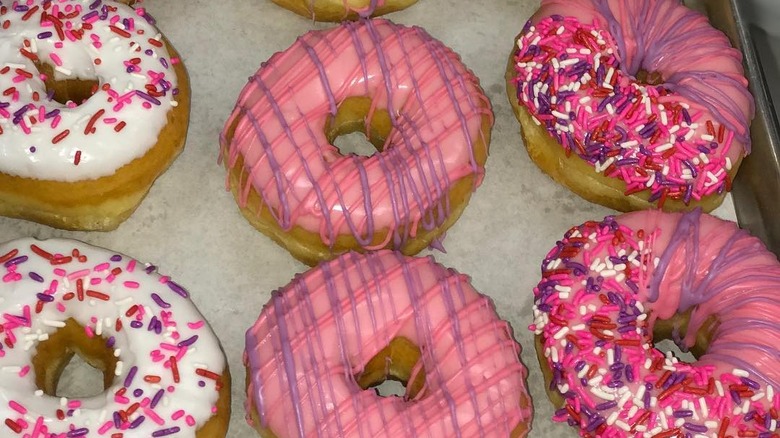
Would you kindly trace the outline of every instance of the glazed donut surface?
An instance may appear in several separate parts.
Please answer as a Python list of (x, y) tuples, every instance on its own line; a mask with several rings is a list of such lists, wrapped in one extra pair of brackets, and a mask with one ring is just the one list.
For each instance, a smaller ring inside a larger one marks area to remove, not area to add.
[(189, 88), (187, 74), (176, 53), (151, 22), (152, 18), (141, 9), (136, 10), (115, 1), (56, 0), (32, 6), (0, 7), (0, 19), (9, 24), (0, 36), (0, 58), (5, 63), (0, 72), (0, 88), (4, 92), (0, 101), (0, 214), (27, 219), (66, 229), (102, 230), (113, 229), (134, 211), (158, 175), (164, 171), (183, 148), (189, 117)]
[[(480, 88), (478, 80), (461, 62), (456, 54), (419, 28), (402, 26), (380, 19), (345, 23), (330, 30), (309, 32), (298, 39), (290, 48), (271, 57), (245, 87), (221, 137), (222, 157), (228, 172), (228, 184), (248, 221), (289, 250), (293, 256), (311, 265), (349, 250), (397, 249), (413, 255), (431, 244), (458, 219), (473, 191), (482, 181), (493, 118), (489, 101)], [(362, 129), (379, 151), (371, 156), (343, 155), (333, 143), (335, 136)]]
[[(367, 254), (347, 253), (294, 279), (289, 285), (275, 292), (255, 324), (247, 331), (245, 360), (248, 374), (248, 406), (251, 422), (263, 437), (321, 436), (339, 438), (360, 437), (436, 436), (445, 437), (525, 437), (530, 429), (531, 407), (525, 384), (526, 370), (519, 360), (520, 347), (513, 339), (509, 325), (497, 317), (490, 299), (473, 290), (466, 277), (435, 263), (432, 258), (411, 258), (390, 250)], [(383, 397), (364, 389), (388, 378), (402, 380), (406, 386), (405, 397)]]
[[(72, 240), (51, 240), (19, 239), (0, 246), (0, 311), (3, 317), (0, 356), (0, 415), (4, 421), (2, 436), (73, 436), (86, 437), (131, 436), (216, 438), (225, 436), (230, 415), (230, 374), (218, 340), (192, 302), (187, 291), (169, 278), (158, 274), (154, 266), (141, 264), (132, 258)], [(103, 373), (102, 392), (90, 397), (64, 397), (57, 393), (57, 381), (74, 352)]]
[[(550, 389), (551, 398), (559, 409), (553, 418), (579, 428), (581, 436), (773, 436), (776, 432), (780, 377), (780, 305), (776, 293), (780, 280), (780, 264), (758, 239), (731, 223), (696, 211), (688, 213), (637, 212), (573, 227), (542, 262), (542, 279), (535, 290), (534, 323), (531, 328), (537, 334), (537, 352)], [(689, 364), (653, 348), (652, 339), (673, 339), (683, 351), (690, 349), (699, 360)]]
[(584, 198), (621, 211), (655, 208), (677, 211), (701, 207), (708, 212), (719, 205), (730, 188), (742, 158), (750, 151), (749, 127), (755, 108), (743, 74), (741, 52), (732, 48), (726, 36), (711, 26), (705, 17), (673, 0), (546, 0), (518, 37), (507, 74), (509, 97), (519, 119), (529, 154), (542, 170)]

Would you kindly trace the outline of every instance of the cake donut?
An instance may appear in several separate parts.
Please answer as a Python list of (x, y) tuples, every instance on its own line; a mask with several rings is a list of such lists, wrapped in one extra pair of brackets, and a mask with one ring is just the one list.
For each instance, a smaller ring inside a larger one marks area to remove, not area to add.
[(721, 203), (732, 182), (743, 157), (750, 151), (749, 125), (755, 110), (743, 73), (741, 52), (731, 47), (725, 35), (712, 27), (704, 16), (674, 0), (543, 0), (540, 8), (518, 36), (507, 73), (508, 94), (522, 128), (522, 132), (529, 155), (543, 171), (585, 199), (622, 211), (656, 208), (672, 211), (690, 210), (697, 207), (709, 212)]
[[(2, 317), (0, 336), (0, 407), (1, 435), (7, 437), (183, 437), (212, 438), (225, 436), (230, 414), (230, 374), (218, 340), (189, 298), (188, 291), (169, 278), (156, 273), (156, 268), (120, 254), (71, 240), (38, 240), (26, 238), (0, 245), (0, 310)], [(103, 373), (102, 392), (90, 397), (65, 397), (57, 392), (58, 379), (74, 353)]]
[[(437, 238), (456, 221), (467, 204), (472, 192), (482, 181), (493, 119), (490, 103), (482, 91), (477, 78), (461, 63), (458, 55), (417, 27), (403, 27), (383, 19), (344, 23), (329, 30), (309, 32), (298, 39), (290, 48), (271, 57), (246, 84), (221, 136), (221, 157), (228, 171), (227, 182), (248, 222), (290, 251), (293, 256), (311, 265), (350, 250), (397, 249), (410, 256), (437, 242)], [(362, 130), (378, 150), (372, 156), (343, 155), (333, 143), (336, 136)]]
[[(559, 409), (554, 418), (579, 428), (581, 436), (630, 437), (765, 437), (776, 436), (780, 398), (780, 300), (776, 297), (780, 281), (780, 264), (764, 245), (734, 224), (697, 211), (687, 213), (637, 212), (572, 227), (542, 261), (542, 279), (535, 290), (534, 322), (531, 328), (537, 336), (537, 350), (553, 401)], [(689, 350), (699, 359), (689, 364), (653, 347), (653, 339), (673, 339), (683, 351)]]
[(276, 4), (307, 18), (317, 21), (324, 21), (337, 22), (382, 15), (404, 9), (414, 4), (418, 0), (271, 0)]
[[(388, 250), (364, 255), (350, 252), (296, 277), (289, 285), (272, 293), (272, 297), (246, 335), (247, 405), (249, 422), (266, 438), (305, 437), (405, 437), (420, 436), (443, 437), (525, 437), (530, 429), (532, 407), (525, 385), (527, 371), (519, 360), (520, 346), (513, 340), (511, 328), (496, 315), (491, 300), (472, 289), (467, 277), (436, 263), (432, 258), (413, 258)], [(388, 379), (402, 381), (406, 388), (404, 397), (382, 396), (367, 389)]]
[(0, 5), (0, 22), (4, 26), (0, 38), (0, 215), (32, 220), (58, 228), (77, 230), (113, 230), (134, 211), (158, 176), (168, 167), (183, 148), (189, 119), (189, 87), (187, 75), (177, 53), (153, 25), (154, 20), (142, 8), (134, 9), (119, 2), (99, 0), (55, 0), (42, 2), (17, 2)]

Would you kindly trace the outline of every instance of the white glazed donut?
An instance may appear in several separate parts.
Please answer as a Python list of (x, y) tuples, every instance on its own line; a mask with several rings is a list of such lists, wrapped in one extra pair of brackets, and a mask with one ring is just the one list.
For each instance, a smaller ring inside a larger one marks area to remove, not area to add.
[[(187, 291), (169, 278), (156, 273), (154, 266), (142, 264), (131, 258), (71, 240), (50, 240), (20, 239), (0, 246), (0, 312), (2, 316), (0, 341), (0, 417), (0, 436), (51, 437), (106, 437), (127, 436), (224, 437), (230, 412), (230, 379), (224, 354), (215, 335), (188, 297)], [(74, 351), (103, 372), (105, 391), (92, 397), (66, 399), (56, 396), (57, 380)]]
[(0, 214), (32, 220), (67, 229), (113, 229), (136, 208), (156, 177), (166, 169), (183, 147), (189, 117), (189, 87), (186, 72), (176, 53), (155, 27), (152, 19), (143, 8), (133, 9), (119, 2), (99, 0), (54, 0), (47, 2), (16, 2), (0, 6), (0, 22), (5, 27), (0, 35)]

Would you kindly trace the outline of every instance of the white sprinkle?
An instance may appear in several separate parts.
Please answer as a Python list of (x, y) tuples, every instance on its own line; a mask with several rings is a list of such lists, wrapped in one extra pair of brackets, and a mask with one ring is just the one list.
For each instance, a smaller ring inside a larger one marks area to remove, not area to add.
[(62, 74), (67, 76), (71, 76), (72, 72), (72, 71), (63, 67), (59, 66), (56, 66), (58, 67), (55, 67), (55, 71), (62, 73)]
[(2, 369), (3, 372), (12, 373), (18, 373), (21, 371), (21, 367), (19, 366), (4, 366)]
[(713, 141), (715, 137), (711, 135), (707, 134), (705, 134), (701, 136), (702, 140), (709, 142)]
[(563, 34), (565, 30), (564, 26), (561, 26), (557, 29), (556, 34), (559, 35)]
[(42, 319), (42, 324), (46, 326), (60, 328), (65, 327), (65, 322), (61, 321), (57, 321), (44, 319), (43, 321)]
[(732, 374), (737, 377), (749, 377), (750, 374), (745, 370), (737, 368), (735, 368), (734, 370), (733, 368)]
[(570, 331), (569, 327), (563, 327), (557, 331), (554, 336), (553, 336), (555, 340), (559, 340), (566, 336), (569, 332)]

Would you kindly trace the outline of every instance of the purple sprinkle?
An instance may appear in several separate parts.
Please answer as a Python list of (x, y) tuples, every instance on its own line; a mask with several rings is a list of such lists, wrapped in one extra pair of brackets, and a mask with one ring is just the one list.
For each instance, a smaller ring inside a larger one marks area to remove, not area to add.
[(705, 426), (686, 422), (686, 423), (683, 424), (683, 427), (688, 430), (699, 433), (704, 433), (708, 431), (708, 428)]
[(50, 37), (53, 35), (52, 32), (48, 31), (46, 31), (38, 34), (37, 37), (39, 39), (45, 39)]
[(101, 2), (101, 0), (95, 0), (89, 5), (89, 9), (92, 10), (96, 9), (100, 4)]
[(113, 262), (118, 262), (122, 260), (122, 256), (117, 254), (113, 255), (112, 255), (110, 259)]
[(135, 320), (130, 323), (131, 328), (132, 327), (137, 329), (143, 327), (143, 323), (141, 321)]
[(136, 95), (149, 102), (155, 105), (161, 105), (161, 102), (157, 99), (153, 97), (146, 93), (139, 90), (136, 90)]
[(132, 422), (129, 427), (131, 429), (133, 429), (139, 426), (145, 420), (145, 416), (141, 415)]
[(155, 329), (156, 325), (157, 321), (158, 323), (158, 319), (156, 316), (152, 316), (152, 317), (147, 328), (147, 331), (151, 331)]
[(182, 347), (189, 346), (195, 343), (198, 339), (198, 335), (194, 335), (194, 336), (182, 341), (177, 344), (178, 347)]
[(68, 437), (78, 437), (86, 435), (89, 433), (89, 429), (85, 428), (79, 428), (81, 429), (77, 429), (69, 431), (66, 435)]
[(110, 336), (106, 342), (106, 346), (109, 348), (111, 348), (114, 346), (115, 342), (115, 339), (112, 335), (111, 338)]
[(44, 278), (35, 272), (31, 272), (28, 274), (30, 278), (37, 282), (42, 283), (44, 282)]
[(160, 389), (154, 396), (151, 401), (150, 405), (149, 405), (151, 409), (154, 409), (161, 399), (164, 394), (164, 390)]
[(206, 383), (202, 380), (201, 379), (198, 383), (199, 387), (205, 387)]
[(4, 267), (9, 267), (13, 265), (17, 265), (25, 262), (28, 260), (28, 256), (24, 255), (26, 256), (19, 256), (5, 262)]
[(168, 61), (164, 58), (160, 58), (160, 62), (167, 70), (169, 67)]
[(94, 10), (82, 16), (82, 21), (87, 21), (93, 18), (93, 17), (97, 17), (99, 15), (98, 11)]
[(741, 379), (742, 383), (753, 389), (760, 389), (760, 385), (756, 382), (753, 380), (746, 377), (741, 377)]
[(673, 412), (673, 416), (676, 418), (683, 418), (692, 417), (694, 413), (690, 410), (677, 410)]
[(182, 287), (173, 281), (169, 281), (166, 283), (171, 290), (184, 298), (188, 298), (189, 297), (189, 293)]
[(142, 396), (144, 392), (141, 388), (138, 388), (134, 390), (133, 395), (137, 398)]
[(152, 293), (151, 296), (157, 305), (161, 307), (166, 309), (171, 307), (171, 305), (163, 300), (157, 293)]
[(39, 293), (36, 295), (39, 300), (45, 302), (49, 302), (54, 301), (54, 297), (53, 296), (42, 293)]
[(113, 412), (113, 419), (114, 425), (117, 429), (121, 427), (122, 423), (121, 418), (118, 412), (114, 411), (116, 412)]
[(617, 402), (615, 401), (609, 401), (596, 405), (595, 409), (600, 411), (603, 410), (611, 409), (617, 406)]
[(133, 366), (128, 373), (128, 374), (124, 382), (124, 387), (130, 387), (138, 369), (136, 366)]

